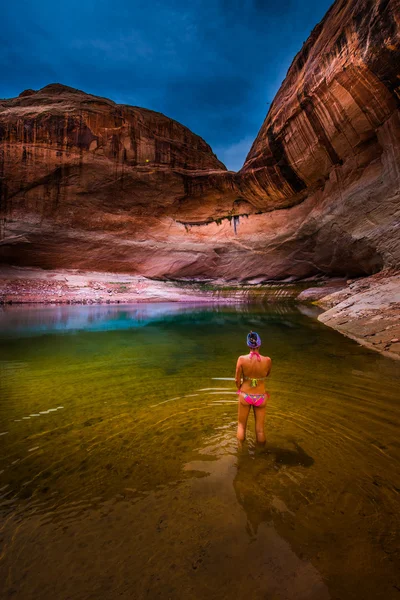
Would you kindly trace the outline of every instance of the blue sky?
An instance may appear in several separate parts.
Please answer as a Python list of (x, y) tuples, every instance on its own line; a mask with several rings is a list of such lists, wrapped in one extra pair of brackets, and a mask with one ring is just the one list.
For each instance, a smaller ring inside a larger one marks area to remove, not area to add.
[(57, 3), (52, 0), (13, 0), (2, 6), (2, 37), (0, 97), (14, 97), (27, 88), (38, 89), (50, 83), (58, 82), (95, 94), (108, 97), (117, 102), (140, 106), (161, 112), (185, 125), (205, 139), (229, 169), (239, 170), (294, 56), (330, 6), (332, 0), (184, 0), (70, 0)]

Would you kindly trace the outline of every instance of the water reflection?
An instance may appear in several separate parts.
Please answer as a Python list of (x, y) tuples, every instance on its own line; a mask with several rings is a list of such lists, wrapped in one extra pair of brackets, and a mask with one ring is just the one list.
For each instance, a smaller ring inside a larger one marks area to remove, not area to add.
[[(311, 467), (314, 463), (314, 459), (305, 452), (293, 439), (289, 444), (293, 447), (278, 447), (268, 443), (264, 448), (246, 444), (239, 448), (237, 458), (237, 470), (233, 482), (233, 486), (238, 500), (246, 512), (248, 523), (248, 530), (252, 536), (257, 534), (259, 523), (272, 521), (273, 497), (277, 502), (276, 491), (276, 485), (271, 482), (276, 477), (280, 470), (289, 467)], [(277, 500), (280, 504), (288, 510), (283, 500)], [(288, 469), (285, 473), (289, 478), (293, 477)]]
[[(94, 305), (90, 306), (74, 305), (48, 306), (4, 305), (0, 307), (0, 336), (37, 335), (58, 332), (124, 330), (139, 327), (144, 327), (151, 323), (174, 321), (178, 317), (184, 318), (187, 323), (198, 322), (202, 320), (207, 320), (207, 315), (213, 315), (213, 321), (216, 326), (223, 326), (227, 323), (234, 323), (236, 314), (253, 315), (252, 322), (254, 326), (263, 324), (263, 319), (254, 313), (254, 306), (243, 304), (234, 304), (224, 305), (218, 304), (174, 303), (163, 302), (158, 303), (123, 305)], [(268, 313), (270, 317), (296, 313), (299, 309), (292, 303), (268, 305), (268, 309), (259, 307), (263, 314)], [(316, 310), (317, 314), (322, 311)]]
[[(186, 472), (202, 474), (206, 479), (198, 476), (192, 479), (191, 488), (197, 505), (210, 518), (210, 539), (219, 541), (207, 548), (193, 568), (216, 563), (227, 575), (224, 589), (221, 590), (217, 577), (214, 584), (219, 588), (219, 597), (240, 597), (251, 591), (252, 597), (292, 598), (302, 600), (327, 600), (331, 597), (322, 576), (312, 562), (298, 555), (278, 532), (273, 521), (272, 497), (273, 481), (278, 475), (267, 453), (258, 454), (256, 458), (245, 449), (238, 451), (226, 435), (210, 437), (210, 445), (200, 449), (201, 460), (194, 460), (185, 466)], [(275, 456), (281, 455), (280, 449), (274, 448)], [(260, 487), (260, 477), (265, 483), (265, 487)], [(304, 452), (299, 451), (299, 458), (304, 458)]]

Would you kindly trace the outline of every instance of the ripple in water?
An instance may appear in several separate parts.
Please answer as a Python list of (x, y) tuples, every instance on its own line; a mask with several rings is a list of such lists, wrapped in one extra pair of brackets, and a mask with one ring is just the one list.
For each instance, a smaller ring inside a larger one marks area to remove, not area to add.
[[(200, 307), (173, 305), (106, 307), (8, 308), (0, 315), (0, 502), (3, 548), (0, 576), (2, 594), (24, 598), (117, 597), (208, 598), (240, 597), (308, 600), (368, 598), (389, 600), (398, 596), (399, 582), (400, 447), (399, 364), (355, 344), (289, 305), (274, 307)], [(237, 356), (246, 351), (245, 337), (249, 329), (258, 329), (273, 363), (267, 418), (267, 446), (260, 449), (255, 445), (251, 415), (246, 445), (239, 450), (235, 439), (237, 410), (233, 375)]]

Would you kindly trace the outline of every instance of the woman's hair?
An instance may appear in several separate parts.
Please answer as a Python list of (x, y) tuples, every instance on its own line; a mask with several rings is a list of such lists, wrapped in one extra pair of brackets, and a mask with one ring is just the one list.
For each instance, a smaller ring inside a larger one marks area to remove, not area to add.
[(247, 336), (247, 345), (251, 348), (257, 348), (257, 347), (261, 346), (261, 340), (257, 332), (250, 331), (250, 332)]

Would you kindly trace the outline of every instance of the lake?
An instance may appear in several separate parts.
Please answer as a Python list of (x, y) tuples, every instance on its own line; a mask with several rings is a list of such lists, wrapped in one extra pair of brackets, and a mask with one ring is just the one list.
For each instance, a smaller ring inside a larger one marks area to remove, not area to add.
[[(400, 597), (399, 529), (400, 513), (400, 363), (370, 351), (316, 321), (317, 309), (286, 303), (266, 305), (198, 305), (163, 303), (130, 305), (23, 307), (2, 307), (0, 314), (0, 497), (1, 525), (0, 596), (21, 599), (214, 599), (247, 597), (256, 600), (394, 599)], [(246, 334), (253, 328), (264, 340), (261, 352), (273, 358), (266, 423), (267, 447), (256, 447), (253, 414), (249, 419), (247, 442), (239, 449), (236, 438), (237, 397), (233, 380), (237, 355), (246, 353)]]

